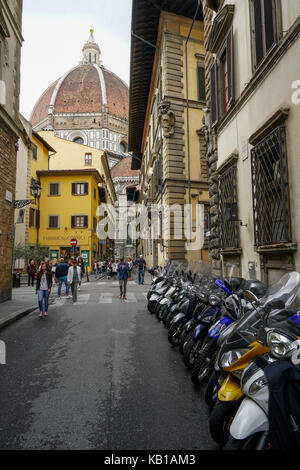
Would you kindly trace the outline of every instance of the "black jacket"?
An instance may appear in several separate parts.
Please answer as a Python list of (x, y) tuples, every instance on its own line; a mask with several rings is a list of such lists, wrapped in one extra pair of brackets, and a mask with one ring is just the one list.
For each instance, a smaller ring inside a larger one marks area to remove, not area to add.
[(268, 365), (265, 369), (265, 374), (268, 381), (270, 395), (269, 398), (269, 412), (270, 428), (275, 431), (281, 450), (300, 450), (300, 369), (292, 364), (289, 360), (280, 360)]
[[(47, 272), (46, 275), (48, 287), (51, 291), (52, 283), (52, 274), (51, 272)], [(40, 290), (40, 286), (41, 282), (42, 274), (40, 271), (38, 274), (36, 287), (36, 291)]]
[(56, 269), (55, 274), (56, 278), (60, 278), (64, 277), (68, 275), (69, 266), (68, 264), (64, 262), (65, 263), (60, 263), (56, 265)]

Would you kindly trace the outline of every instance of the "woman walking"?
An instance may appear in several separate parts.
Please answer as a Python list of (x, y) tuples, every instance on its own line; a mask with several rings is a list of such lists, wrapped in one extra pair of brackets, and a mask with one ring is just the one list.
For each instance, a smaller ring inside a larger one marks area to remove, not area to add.
[(45, 262), (42, 262), (40, 270), (37, 277), (36, 293), (38, 296), (38, 300), (40, 312), (40, 319), (43, 315), (48, 316), (48, 306), (49, 296), (51, 292), (52, 282), (52, 275), (50, 270)]

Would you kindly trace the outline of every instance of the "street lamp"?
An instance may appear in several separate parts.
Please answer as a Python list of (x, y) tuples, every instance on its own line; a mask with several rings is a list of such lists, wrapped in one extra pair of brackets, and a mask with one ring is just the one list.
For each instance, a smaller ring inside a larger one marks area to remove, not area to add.
[(35, 198), (34, 199), (16, 200), (14, 203), (14, 208), (16, 209), (20, 209), (30, 204), (36, 204), (36, 199), (40, 198), (42, 188), (39, 182), (33, 178), (31, 180), (30, 191), (31, 195)]

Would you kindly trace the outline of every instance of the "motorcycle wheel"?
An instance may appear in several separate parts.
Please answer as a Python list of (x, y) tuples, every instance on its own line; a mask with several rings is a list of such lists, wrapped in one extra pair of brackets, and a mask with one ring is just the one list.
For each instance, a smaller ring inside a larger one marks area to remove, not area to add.
[(180, 332), (177, 330), (179, 330), (181, 325), (176, 324), (171, 326), (168, 333), (168, 339), (171, 345), (174, 346), (178, 346), (178, 345), (180, 341)]
[(158, 321), (162, 321), (165, 309), (168, 308), (164, 305), (162, 305), (158, 308), (160, 309), (157, 309), (156, 314), (156, 318), (157, 316)]
[(195, 341), (194, 338), (190, 338), (190, 339), (185, 348), (184, 351), (183, 357), (184, 363), (188, 369), (192, 368), (194, 365), (197, 358), (198, 357), (202, 347), (204, 339), (204, 337), (200, 338)]
[(211, 372), (214, 365), (213, 359), (214, 357), (214, 352), (216, 348), (216, 342), (212, 340), (204, 345), (201, 350), (195, 362), (194, 366), (192, 370), (191, 379), (194, 385), (198, 386), (204, 382), (207, 377)]
[(227, 442), (223, 448), (223, 450), (227, 450), (231, 451), (236, 450), (256, 450), (256, 448), (260, 435), (260, 433), (249, 436), (247, 439), (239, 440), (234, 438), (230, 435), (229, 440), (228, 438)]
[(148, 309), (149, 313), (153, 314), (155, 310), (156, 304), (157, 303), (151, 302), (149, 300), (148, 305)]
[(171, 323), (171, 322), (174, 317), (174, 313), (172, 312), (170, 312), (167, 317), (166, 320), (165, 325), (169, 330)]
[(205, 401), (207, 405), (211, 408), (214, 406), (218, 398), (219, 382), (220, 377), (222, 373), (222, 371), (214, 371), (211, 375), (208, 382), (205, 393)]
[(161, 315), (162, 315), (162, 321), (164, 324), (164, 325), (166, 324), (166, 320), (169, 313), (169, 308), (165, 307)]
[(185, 326), (182, 331), (182, 334), (180, 336), (179, 351), (182, 355), (184, 352), (184, 348), (188, 338), (189, 338), (190, 332), (187, 331), (187, 327)]
[(224, 447), (228, 440), (230, 436), (230, 430), (229, 432), (231, 422), (233, 419), (240, 404), (240, 401), (235, 401), (225, 402), (217, 400), (213, 408), (211, 413), (209, 427), (211, 436), (214, 440), (217, 443), (221, 446)]

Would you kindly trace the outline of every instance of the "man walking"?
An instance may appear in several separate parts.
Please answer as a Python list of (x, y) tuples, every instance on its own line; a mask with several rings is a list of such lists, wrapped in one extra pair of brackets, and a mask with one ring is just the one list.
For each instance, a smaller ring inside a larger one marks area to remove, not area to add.
[(124, 262), (124, 258), (123, 257), (119, 263), (118, 262), (117, 268), (120, 290), (120, 299), (122, 299), (127, 300), (126, 295), (126, 291), (128, 278), (129, 272), (129, 267), (127, 262)]
[(69, 268), (68, 275), (68, 285), (71, 286), (72, 295), (73, 299), (73, 303), (77, 303), (77, 293), (78, 283), (81, 282), (81, 278), (82, 274), (81, 269), (77, 264), (77, 262), (74, 258), (73, 263), (73, 265)]
[(69, 286), (67, 281), (68, 275), (69, 266), (64, 260), (64, 258), (60, 258), (60, 263), (56, 265), (56, 269), (55, 274), (58, 281), (58, 298), (61, 299), (61, 295), (62, 285), (64, 282), (66, 289), (66, 295), (69, 299), (70, 298), (69, 291)]
[(29, 287), (31, 282), (31, 286), (34, 286), (34, 278), (36, 273), (36, 269), (35, 265), (34, 260), (30, 260), (30, 262), (27, 267), (28, 279), (28, 285)]
[(138, 279), (139, 285), (144, 285), (144, 278), (146, 266), (146, 263), (143, 257), (143, 255), (140, 255), (140, 257), (137, 261), (138, 275)]

